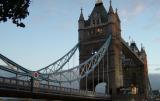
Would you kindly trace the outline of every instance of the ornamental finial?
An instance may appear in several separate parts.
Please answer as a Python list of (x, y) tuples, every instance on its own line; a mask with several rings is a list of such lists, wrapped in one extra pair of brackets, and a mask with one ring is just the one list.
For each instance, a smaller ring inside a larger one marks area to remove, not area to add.
[(98, 4), (102, 3), (102, 0), (96, 0), (96, 4)]
[(110, 6), (112, 6), (112, 0), (110, 0)]

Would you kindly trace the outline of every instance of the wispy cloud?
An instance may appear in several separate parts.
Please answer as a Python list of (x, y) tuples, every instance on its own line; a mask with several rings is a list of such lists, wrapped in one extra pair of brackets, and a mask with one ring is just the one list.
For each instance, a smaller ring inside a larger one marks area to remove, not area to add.
[(160, 20), (160, 9), (158, 9), (155, 14), (156, 15), (154, 15), (156, 19), (154, 20)]
[[(146, 31), (151, 30), (155, 29), (153, 30), (157, 29), (157, 31), (159, 31), (160, 33), (159, 29), (160, 27), (160, 23), (157, 22), (160, 21), (160, 9), (159, 9), (155, 11), (150, 18), (148, 24), (147, 23), (145, 27), (144, 25), (144, 30), (148, 30)], [(156, 38), (153, 40), (160, 42), (160, 37)]]
[(123, 8), (120, 12), (121, 16), (128, 20), (131, 19), (140, 14), (144, 11), (147, 5), (145, 3), (137, 2), (136, 3), (129, 7), (125, 8)]
[[(157, 21), (160, 21), (160, 11), (158, 3), (159, 4), (160, 4), (160, 0), (134, 0), (134, 2), (130, 0), (128, 0), (130, 3), (124, 7), (122, 9), (120, 12), (120, 14), (122, 17), (123, 22), (125, 23), (127, 21), (132, 20), (136, 17), (140, 17), (144, 16), (144, 22), (145, 21), (146, 21), (144, 26), (142, 28), (146, 31), (155, 29), (159, 29), (160, 25), (160, 23), (157, 23)], [(147, 15), (145, 16), (143, 15)]]
[(153, 39), (153, 41), (154, 43), (158, 43), (159, 45), (160, 41), (160, 37), (157, 37)]
[(133, 15), (136, 15), (142, 12), (143, 10), (144, 12), (145, 6), (144, 4), (137, 4), (134, 10), (133, 11)]

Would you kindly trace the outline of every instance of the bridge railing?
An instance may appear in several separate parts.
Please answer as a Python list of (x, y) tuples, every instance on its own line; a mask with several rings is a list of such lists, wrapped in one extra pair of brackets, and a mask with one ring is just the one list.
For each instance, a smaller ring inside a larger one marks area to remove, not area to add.
[(82, 90), (70, 88), (57, 86), (44, 84), (40, 84), (40, 87), (35, 88), (36, 91), (39, 92), (56, 93), (54, 92), (64, 94), (78, 95), (85, 96), (90, 96), (95, 97), (93, 96), (97, 97), (101, 97), (104, 96), (109, 97), (107, 96), (103, 93), (98, 93), (91, 91)]
[(0, 78), (0, 89), (7, 90), (23, 91), (27, 92), (36, 93), (40, 93), (55, 94), (55, 93), (58, 94), (73, 95), (81, 96), (94, 97), (108, 97), (108, 98), (111, 96), (108, 96), (102, 93), (97, 93), (92, 91), (88, 91), (76, 89), (64, 87), (57, 86), (44, 84), (40, 84), (39, 87), (33, 87), (33, 84), (32, 86), (30, 81), (19, 80), (11, 78), (1, 77)]
[(2, 77), (0, 77), (0, 88), (3, 89), (4, 88), (5, 89), (9, 89), (14, 90), (12, 89), (17, 90), (24, 90), (27, 91), (25, 90), (30, 91), (30, 89), (31, 85), (29, 81), (26, 81), (14, 79)]

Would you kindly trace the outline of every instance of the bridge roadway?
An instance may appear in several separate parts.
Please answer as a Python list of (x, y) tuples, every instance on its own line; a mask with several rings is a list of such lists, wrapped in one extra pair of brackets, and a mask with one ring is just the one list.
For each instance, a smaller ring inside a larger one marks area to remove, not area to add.
[(84, 91), (76, 89), (62, 87), (50, 85), (42, 84), (38, 85), (40, 86), (36, 88), (36, 87), (31, 86), (31, 83), (28, 81), (13, 79), (12, 78), (0, 77), (0, 96), (3, 97), (10, 97), (25, 98), (42, 99), (49, 99), (71, 101), (71, 100), (76, 101), (111, 101), (111, 97), (109, 96), (107, 96), (101, 93), (97, 93), (90, 91)]

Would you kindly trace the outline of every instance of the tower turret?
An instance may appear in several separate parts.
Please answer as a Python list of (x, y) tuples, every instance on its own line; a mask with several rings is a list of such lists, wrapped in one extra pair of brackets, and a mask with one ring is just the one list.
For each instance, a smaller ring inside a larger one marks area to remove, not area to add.
[(81, 13), (78, 21), (79, 25), (79, 29), (80, 29), (84, 28), (85, 22), (85, 20), (83, 14), (83, 9), (81, 7)]
[(110, 5), (109, 10), (107, 15), (108, 17), (108, 26), (109, 32), (113, 34), (113, 37), (116, 36), (117, 33), (119, 33), (117, 28), (118, 26), (118, 22), (116, 14), (115, 14), (113, 9), (112, 6), (112, 1), (110, 0)]
[(115, 23), (116, 21), (116, 17), (114, 11), (112, 7), (112, 1), (110, 0), (110, 5), (108, 13), (108, 23)]
[(144, 47), (141, 45), (141, 47), (140, 56), (142, 60), (144, 63), (144, 72), (143, 70), (144, 74), (144, 91), (145, 89), (144, 93), (145, 91), (145, 95), (147, 98), (149, 94), (148, 90), (149, 92), (148, 88), (148, 84), (147, 86), (148, 82), (148, 70), (147, 59), (147, 55)]
[(116, 12), (115, 13), (117, 22), (116, 20), (116, 22), (117, 32), (120, 33), (121, 33), (121, 23), (118, 13), (118, 9), (116, 7)]
[(122, 61), (121, 58), (121, 53), (122, 49), (121, 42), (121, 34), (118, 29), (117, 27), (118, 23), (117, 17), (113, 9), (112, 5), (112, 1), (110, 0), (110, 5), (109, 10), (107, 15), (108, 17), (108, 23), (107, 21), (108, 26), (107, 27), (108, 33), (112, 35), (112, 39), (111, 46), (109, 52), (110, 55), (109, 56), (110, 60), (113, 60), (109, 62), (111, 63), (110, 66), (112, 67), (109, 67), (115, 70), (113, 73), (114, 74), (109, 75), (113, 78), (112, 84), (110, 84), (112, 89), (112, 95), (114, 95), (114, 98), (117, 93), (117, 89), (114, 88), (119, 88), (123, 86), (123, 73), (121, 61)]
[(141, 47), (140, 56), (143, 61), (145, 61), (145, 60), (147, 56), (144, 48), (141, 44)]
[(136, 41), (132, 41), (130, 45), (130, 47), (132, 50), (133, 51), (138, 54), (139, 52), (139, 50), (135, 42)]
[(114, 13), (114, 11), (112, 5), (112, 1), (110, 0), (110, 5), (108, 14), (109, 13)]
[(116, 7), (116, 11), (115, 14), (118, 22), (120, 23), (121, 22), (118, 14), (118, 9)]

